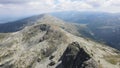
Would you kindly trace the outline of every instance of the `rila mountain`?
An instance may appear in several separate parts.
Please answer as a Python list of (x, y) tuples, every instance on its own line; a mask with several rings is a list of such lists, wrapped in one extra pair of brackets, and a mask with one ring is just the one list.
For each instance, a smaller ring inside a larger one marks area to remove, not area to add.
[[(108, 30), (108, 28), (115, 26), (115, 28), (119, 28), (114, 24), (111, 24), (111, 26), (107, 24), (102, 25), (102, 22), (99, 26), (96, 22), (96, 25), (94, 24), (98, 16), (98, 23), (104, 21), (100, 19), (99, 18), (99, 14), (97, 15), (92, 15), (88, 14), (86, 18), (80, 18), (85, 16), (82, 12), (83, 16), (77, 14), (76, 17), (73, 16), (56, 13), (52, 13), (52, 15), (47, 14), (43, 14), (30, 17), (19, 20), (18, 21), (1, 24), (0, 25), (0, 68), (119, 68), (120, 66), (120, 51), (112, 47), (117, 47), (115, 46), (110, 47), (109, 45), (98, 41), (100, 40), (99, 36), (96, 31), (97, 30), (98, 32), (103, 30), (104, 31)], [(90, 20), (94, 19), (93, 20), (93, 23), (92, 21), (86, 22), (87, 23), (82, 22), (82, 23), (79, 22), (81, 19), (85, 19), (88, 20), (88, 16)], [(110, 42), (105, 40), (107, 39), (105, 39), (101, 41), (108, 43)], [(67, 20), (66, 18), (67, 17), (71, 17), (71, 19)], [(62, 15), (65, 16), (62, 20)], [(110, 34), (111, 30), (108, 35), (109, 35), (113, 36)], [(77, 22), (77, 18), (80, 20)], [(117, 42), (117, 37), (116, 40)], [(95, 20), (94, 17), (95, 16)]]
[[(82, 35), (83, 36), (97, 41), (98, 42), (104, 43), (110, 46), (119, 50), (120, 50), (120, 35), (119, 37), (120, 33), (120, 14), (118, 13), (113, 13), (97, 12), (86, 12), (70, 11), (63, 11), (65, 12), (60, 12), (48, 13), (51, 14), (53, 16), (54, 16), (62, 20), (63, 20), (68, 23), (76, 23), (82, 26), (85, 26), (83, 27), (82, 28), (78, 26), (79, 31)], [(0, 25), (0, 32), (14, 32), (20, 30), (26, 26), (24, 25), (30, 25), (31, 22), (31, 25), (35, 21), (40, 18), (40, 15), (36, 15), (36, 16), (29, 17), (21, 20), (19, 20), (12, 22), (1, 24)]]

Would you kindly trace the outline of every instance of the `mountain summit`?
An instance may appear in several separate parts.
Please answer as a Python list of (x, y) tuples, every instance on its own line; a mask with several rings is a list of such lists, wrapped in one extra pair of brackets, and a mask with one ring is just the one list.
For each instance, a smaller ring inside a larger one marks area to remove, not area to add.
[(92, 40), (81, 36), (79, 29), (81, 29), (85, 26), (80, 26), (77, 24), (69, 23), (65, 23), (65, 22), (61, 20), (56, 18), (49, 15), (43, 15), (39, 18), (35, 17), (37, 18), (31, 17), (20, 21), (26, 21), (31, 22), (33, 23), (29, 25), (25, 25), (22, 29), (15, 32), (10, 33), (0, 33), (0, 68), (119, 68), (120, 66), (120, 52), (115, 49), (100, 43), (96, 42)]

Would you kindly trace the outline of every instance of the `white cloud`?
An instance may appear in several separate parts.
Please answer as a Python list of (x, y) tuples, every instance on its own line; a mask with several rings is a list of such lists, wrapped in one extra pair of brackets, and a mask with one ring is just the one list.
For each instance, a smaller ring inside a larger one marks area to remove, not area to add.
[(104, 0), (86, 0), (86, 4), (87, 3), (93, 6), (94, 7), (99, 7), (105, 2), (107, 1)]
[(93, 8), (92, 7), (91, 5), (87, 4), (86, 3), (81, 1), (77, 1), (65, 0), (59, 0), (59, 2), (56, 6), (56, 9), (59, 10), (85, 10)]
[(1, 5), (0, 3), (0, 7), (3, 7), (2, 3)]
[(106, 1), (102, 2), (98, 8), (96, 8), (96, 11), (98, 9), (98, 11), (103, 11), (116, 13), (114, 12), (120, 12), (120, 0), (105, 0)]
[(6, 14), (7, 15), (19, 15), (32, 14), (36, 14), (46, 12), (60, 11), (71, 10), (77, 10), (82, 11), (82, 10), (86, 11), (90, 10), (91, 11), (99, 11), (114, 12), (120, 12), (120, 0), (0, 0), (0, 15)]

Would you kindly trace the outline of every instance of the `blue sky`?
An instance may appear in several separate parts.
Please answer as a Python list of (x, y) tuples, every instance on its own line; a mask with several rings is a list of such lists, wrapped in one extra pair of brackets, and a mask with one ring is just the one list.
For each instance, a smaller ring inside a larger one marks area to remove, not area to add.
[(33, 14), (37, 14), (49, 12), (64, 11), (68, 11), (72, 10), (79, 11), (98, 11), (111, 12), (113, 13), (120, 12), (120, 0), (0, 0), (0, 15), (1, 17), (6, 16), (4, 17), (9, 16), (7, 17), (12, 16), (20, 16)]

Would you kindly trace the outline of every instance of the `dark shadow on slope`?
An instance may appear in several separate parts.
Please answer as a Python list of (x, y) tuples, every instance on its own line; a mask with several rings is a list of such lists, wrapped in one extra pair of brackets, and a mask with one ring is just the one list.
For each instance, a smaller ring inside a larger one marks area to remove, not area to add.
[(63, 55), (60, 59), (59, 61), (62, 61), (61, 64), (60, 64), (55, 68), (98, 68), (98, 66), (94, 60), (89, 56), (90, 55), (86, 53), (83, 48), (80, 48), (80, 45), (76, 42), (74, 42), (70, 44), (69, 45), (63, 54)]

